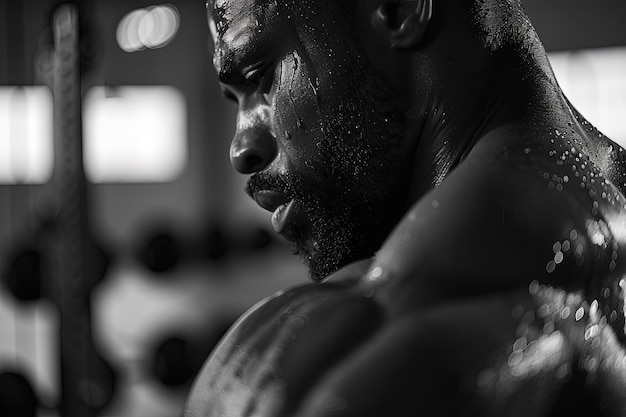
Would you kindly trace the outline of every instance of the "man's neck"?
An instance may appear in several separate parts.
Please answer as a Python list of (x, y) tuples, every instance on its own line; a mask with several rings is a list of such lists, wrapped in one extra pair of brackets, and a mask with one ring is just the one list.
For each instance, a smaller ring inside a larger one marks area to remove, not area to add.
[(411, 133), (419, 138), (413, 151), (416, 156), (412, 171), (409, 205), (414, 202), (430, 189), (440, 184), (447, 176), (490, 131), (504, 128), (508, 135), (529, 136), (528, 126), (552, 126), (556, 123), (565, 123), (573, 119), (571, 109), (565, 101), (549, 66), (546, 54), (541, 47), (531, 50), (511, 47), (510, 49), (495, 53), (484, 63), (485, 67), (467, 71), (462, 67), (460, 72), (448, 71), (430, 100), (427, 108)]

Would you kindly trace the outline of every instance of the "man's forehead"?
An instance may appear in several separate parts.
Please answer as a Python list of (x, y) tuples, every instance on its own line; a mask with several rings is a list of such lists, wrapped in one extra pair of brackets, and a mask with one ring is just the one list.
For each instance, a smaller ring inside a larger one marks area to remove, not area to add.
[[(209, 20), (209, 26), (215, 46), (213, 61), (216, 69), (220, 75), (227, 77), (236, 57), (246, 50), (252, 48), (252, 40), (258, 38), (261, 28), (267, 29), (266, 24), (268, 19), (276, 18), (278, 4), (277, 0), (208, 0), (207, 9)], [(239, 50), (239, 54), (234, 53)]]
[(224, 36), (224, 34), (234, 22), (241, 21), (248, 21), (257, 15), (264, 12), (270, 3), (276, 4), (276, 0), (208, 0), (207, 5), (207, 11), (214, 41)]
[[(320, 42), (324, 38), (324, 42), (335, 42), (331, 39), (326, 39), (331, 32), (338, 34), (343, 29), (338, 19), (339, 8), (329, 6), (336, 5), (335, 0), (208, 0), (207, 9), (209, 16), (209, 25), (214, 43), (214, 54), (213, 61), (218, 73), (228, 74), (230, 68), (236, 59), (242, 56), (244, 52), (256, 48), (261, 44), (267, 45), (272, 43), (296, 41), (302, 42), (301, 36), (306, 36), (311, 42)], [(318, 31), (324, 29), (324, 34)]]
[(209, 8), (216, 10), (223, 10), (231, 8), (238, 5), (250, 6), (253, 5), (261, 5), (271, 3), (276, 3), (280, 0), (208, 0), (207, 4)]
[(278, 6), (278, 0), (209, 0), (207, 3), (207, 8), (210, 16), (214, 19), (222, 19), (231, 20), (239, 16), (244, 15), (256, 14), (263, 10), (267, 9), (268, 6), (273, 5)]

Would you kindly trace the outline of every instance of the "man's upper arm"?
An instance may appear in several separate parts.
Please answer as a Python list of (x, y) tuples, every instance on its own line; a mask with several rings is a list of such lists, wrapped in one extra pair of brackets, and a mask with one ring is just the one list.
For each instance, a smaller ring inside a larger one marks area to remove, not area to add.
[[(344, 417), (464, 415), (500, 415), (513, 416), (542, 415), (554, 405), (554, 394), (568, 381), (558, 377), (559, 369), (572, 363), (573, 349), (562, 333), (556, 332), (543, 338), (533, 339), (532, 334), (541, 335), (542, 320), (528, 321), (525, 312), (535, 311), (536, 307), (526, 288), (442, 304), (386, 322), (372, 337), (327, 371), (309, 393), (296, 415), (300, 417)], [(535, 352), (514, 346), (517, 340), (526, 335), (528, 343), (540, 346)], [(519, 363), (514, 363), (513, 355), (516, 349), (524, 354)]]

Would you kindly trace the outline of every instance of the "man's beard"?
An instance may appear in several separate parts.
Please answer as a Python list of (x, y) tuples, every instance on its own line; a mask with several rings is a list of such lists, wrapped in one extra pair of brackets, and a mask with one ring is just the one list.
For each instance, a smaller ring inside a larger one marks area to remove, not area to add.
[(399, 155), (399, 147), (402, 140), (404, 121), (397, 105), (398, 100), (369, 68), (364, 68), (366, 76), (355, 81), (358, 85), (348, 86), (350, 101), (342, 104), (341, 109), (330, 109), (322, 119), (324, 134), (317, 144), (320, 154), (319, 158), (311, 163), (308, 176), (296, 171), (280, 175), (258, 173), (251, 178), (247, 190), (249, 194), (257, 190), (270, 189), (282, 191), (298, 202), (306, 220), (305, 227), (287, 227), (283, 236), (294, 245), (295, 251), (308, 266), (310, 278), (318, 281), (350, 262), (373, 256), (398, 220), (406, 207), (404, 199), (405, 181)]

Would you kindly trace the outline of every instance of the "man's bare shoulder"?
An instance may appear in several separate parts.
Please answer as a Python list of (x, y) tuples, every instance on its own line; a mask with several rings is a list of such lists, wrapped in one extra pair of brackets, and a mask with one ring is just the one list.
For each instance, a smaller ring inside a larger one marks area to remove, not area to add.
[(373, 300), (356, 294), (349, 289), (354, 284), (312, 283), (292, 288), (278, 293), (256, 305), (236, 323), (213, 353), (196, 381), (186, 408), (186, 416), (286, 416), (295, 411), (309, 394), (320, 378), (378, 329), (382, 319), (381, 311)]
[[(370, 285), (400, 306), (399, 300), (406, 296), (411, 305), (435, 303), (450, 297), (460, 297), (525, 285), (534, 280), (570, 290), (594, 289), (594, 298), (605, 284), (614, 288), (626, 271), (626, 214), (624, 197), (599, 168), (579, 151), (570, 162), (565, 152), (547, 151), (535, 156), (536, 148), (501, 146), (493, 143), (473, 153), (437, 187), (420, 199), (408, 212), (378, 252), (369, 272)], [(574, 151), (570, 148), (567, 155), (572, 155)]]

